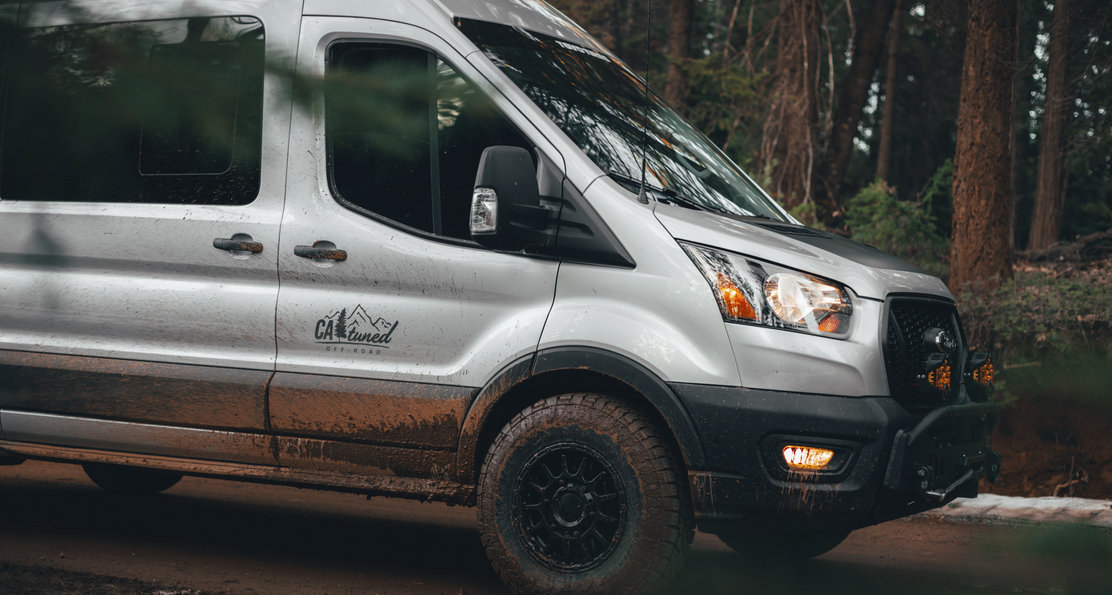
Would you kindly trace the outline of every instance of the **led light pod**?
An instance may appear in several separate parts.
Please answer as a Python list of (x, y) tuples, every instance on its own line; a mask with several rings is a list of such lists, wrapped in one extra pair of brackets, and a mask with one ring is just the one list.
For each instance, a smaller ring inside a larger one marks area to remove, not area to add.
[(953, 384), (953, 368), (949, 356), (941, 353), (934, 353), (928, 355), (923, 365), (923, 372), (918, 376), (920, 391), (932, 400), (940, 403), (949, 399), (952, 394)]
[(964, 384), (971, 399), (978, 402), (986, 402), (994, 391), (994, 366), (991, 354), (987, 353), (974, 353), (970, 352), (967, 358), (964, 370)]

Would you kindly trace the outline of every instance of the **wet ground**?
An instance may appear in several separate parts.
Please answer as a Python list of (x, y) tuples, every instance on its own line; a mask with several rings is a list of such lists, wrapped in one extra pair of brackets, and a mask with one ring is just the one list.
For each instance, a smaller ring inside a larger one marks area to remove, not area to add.
[[(50, 595), (345, 594), (488, 595), (507, 593), (489, 566), (480, 544), (473, 509), (305, 490), (188, 478), (162, 495), (141, 500), (111, 496), (92, 485), (78, 466), (30, 462), (16, 467), (0, 467), (0, 595)], [(958, 524), (936, 518), (893, 522), (859, 531), (832, 552), (805, 564), (751, 566), (711, 535), (697, 534), (691, 557), (668, 594), (879, 594), (1112, 593), (1112, 531), (1047, 525)]]

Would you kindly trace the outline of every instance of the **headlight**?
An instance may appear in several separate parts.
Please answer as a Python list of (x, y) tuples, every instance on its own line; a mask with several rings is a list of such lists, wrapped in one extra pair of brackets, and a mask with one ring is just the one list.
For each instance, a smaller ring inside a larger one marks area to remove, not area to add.
[(824, 336), (844, 337), (848, 332), (853, 308), (848, 293), (841, 284), (758, 260), (701, 246), (680, 243), (710, 284), (724, 318), (728, 322), (752, 323), (801, 331)]

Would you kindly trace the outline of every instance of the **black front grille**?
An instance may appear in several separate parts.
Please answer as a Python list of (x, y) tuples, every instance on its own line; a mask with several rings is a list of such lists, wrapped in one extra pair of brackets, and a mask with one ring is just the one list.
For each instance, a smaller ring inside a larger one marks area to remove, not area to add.
[[(958, 393), (964, 349), (964, 342), (955, 306), (947, 302), (921, 298), (894, 298), (890, 301), (884, 350), (890, 393), (898, 402), (911, 409), (933, 408), (953, 401)], [(927, 356), (935, 351), (929, 349), (923, 338), (925, 332), (933, 327), (949, 331), (959, 344), (951, 357), (952, 375), (951, 391), (945, 395), (932, 394), (919, 389), (920, 377), (923, 373)]]

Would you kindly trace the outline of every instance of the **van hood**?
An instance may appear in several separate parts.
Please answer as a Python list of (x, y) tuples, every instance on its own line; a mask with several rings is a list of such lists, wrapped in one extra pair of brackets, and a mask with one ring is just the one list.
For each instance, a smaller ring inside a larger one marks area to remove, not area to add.
[(891, 294), (904, 293), (923, 294), (953, 300), (952, 294), (940, 279), (911, 263), (868, 246), (832, 234), (809, 228), (781, 222), (694, 210), (657, 202), (654, 211), (656, 217), (675, 239), (714, 247), (782, 265), (843, 283), (860, 297), (882, 300)]

